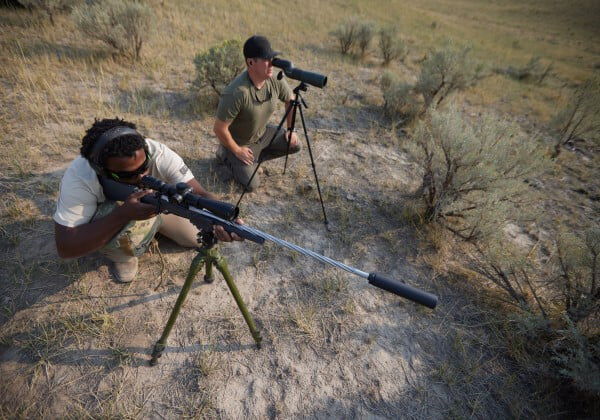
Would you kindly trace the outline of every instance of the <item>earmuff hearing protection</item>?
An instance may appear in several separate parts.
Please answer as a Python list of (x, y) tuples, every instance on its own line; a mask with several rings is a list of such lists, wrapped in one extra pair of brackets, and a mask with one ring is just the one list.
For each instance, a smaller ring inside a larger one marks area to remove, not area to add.
[[(95, 143), (89, 155), (88, 160), (91, 166), (98, 175), (102, 176), (106, 175), (101, 158), (102, 151), (108, 143), (117, 138), (128, 135), (137, 136), (143, 138), (139, 132), (132, 128), (124, 126), (118, 126), (108, 130), (101, 135)], [(144, 148), (147, 154), (148, 152), (146, 142), (144, 141)]]

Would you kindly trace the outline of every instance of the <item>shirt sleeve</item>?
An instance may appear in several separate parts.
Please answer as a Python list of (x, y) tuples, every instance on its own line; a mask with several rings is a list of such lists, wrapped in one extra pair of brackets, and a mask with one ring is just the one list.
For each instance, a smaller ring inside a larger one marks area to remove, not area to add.
[(224, 121), (233, 121), (240, 111), (242, 104), (243, 100), (243, 96), (227, 93), (221, 95), (218, 106), (216, 116), (219, 120)]
[(279, 92), (279, 98), (282, 102), (286, 102), (292, 99), (293, 93), (290, 87), (286, 81), (284, 77), (283, 79), (279, 80), (278, 86)]
[(75, 227), (89, 222), (95, 214), (97, 207), (98, 197), (92, 192), (87, 184), (79, 177), (67, 171), (61, 181), (59, 197), (57, 203), (57, 208), (53, 218), (57, 224), (69, 227)]
[(163, 144), (160, 145), (161, 150), (159, 154), (156, 158), (156, 167), (159, 173), (159, 178), (165, 182), (170, 184), (182, 182), (186, 182), (194, 178), (194, 176), (181, 157), (167, 146)]

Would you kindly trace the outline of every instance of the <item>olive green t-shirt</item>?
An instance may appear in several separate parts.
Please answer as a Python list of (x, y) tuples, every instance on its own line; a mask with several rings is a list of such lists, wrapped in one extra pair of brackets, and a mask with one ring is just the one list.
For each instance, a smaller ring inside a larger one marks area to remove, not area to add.
[(292, 98), (292, 92), (285, 79), (279, 80), (275, 77), (266, 80), (264, 85), (259, 90), (254, 86), (247, 72), (245, 70), (227, 86), (221, 95), (216, 116), (220, 121), (232, 121), (229, 127), (229, 131), (238, 145), (246, 145), (256, 142), (264, 133), (267, 124), (276, 106), (277, 99), (286, 102)]

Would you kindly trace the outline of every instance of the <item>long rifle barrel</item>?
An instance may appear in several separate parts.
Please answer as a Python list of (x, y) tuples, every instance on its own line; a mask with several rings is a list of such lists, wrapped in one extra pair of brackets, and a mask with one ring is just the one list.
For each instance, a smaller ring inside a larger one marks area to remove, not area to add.
[(219, 217), (205, 210), (190, 207), (190, 210), (194, 211), (224, 227), (226, 231), (231, 224), (238, 231), (248, 232), (248, 236), (259, 237), (317, 260), (359, 276), (368, 280), (370, 284), (433, 309), (437, 304), (437, 296), (392, 279), (387, 278), (377, 273), (368, 273), (342, 263), (308, 249), (304, 248), (268, 234), (257, 229), (244, 225), (235, 224)]
[[(237, 208), (226, 203), (198, 198), (193, 194), (186, 191), (181, 199), (173, 200), (183, 189), (184, 185), (179, 189), (149, 176), (145, 176), (144, 180), (147, 185), (160, 191), (155, 195), (144, 196), (140, 201), (157, 206), (158, 211), (172, 213), (188, 219), (200, 230), (211, 230), (213, 225), (220, 225), (230, 233), (235, 233), (244, 238), (261, 244), (266, 240), (356, 275), (366, 279), (372, 285), (433, 309), (437, 304), (437, 296), (373, 272), (369, 273), (357, 269), (317, 253), (268, 234), (252, 227), (235, 223), (218, 216), (216, 213), (232, 218), (237, 214)], [(103, 187), (105, 196), (112, 200), (124, 200), (135, 190), (134, 186), (117, 182), (105, 177), (99, 177), (100, 182)], [(195, 207), (197, 206), (206, 206), (208, 210)]]

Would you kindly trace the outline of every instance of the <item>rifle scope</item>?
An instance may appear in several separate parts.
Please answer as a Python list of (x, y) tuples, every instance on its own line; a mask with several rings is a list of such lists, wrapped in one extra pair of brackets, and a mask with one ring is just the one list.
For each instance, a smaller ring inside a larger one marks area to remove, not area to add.
[(231, 221), (235, 219), (238, 215), (239, 211), (238, 207), (231, 204), (215, 200), (208, 199), (192, 193), (192, 189), (187, 183), (183, 182), (175, 184), (168, 184), (156, 178), (149, 176), (144, 176), (141, 181), (142, 186), (159, 192), (169, 198), (169, 201), (195, 207), (201, 209), (205, 209), (222, 218)]

